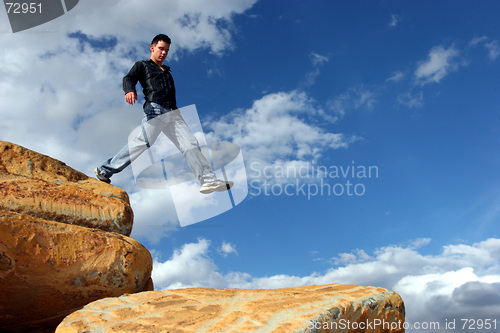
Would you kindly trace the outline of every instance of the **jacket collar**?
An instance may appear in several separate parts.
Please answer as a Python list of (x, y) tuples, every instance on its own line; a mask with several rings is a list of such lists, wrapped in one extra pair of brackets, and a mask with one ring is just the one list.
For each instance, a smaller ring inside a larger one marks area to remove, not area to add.
[[(170, 71), (170, 67), (166, 65), (162, 64), (162, 67), (165, 69), (163, 70)], [(149, 59), (146, 61), (156, 66), (159, 66), (151, 59)]]

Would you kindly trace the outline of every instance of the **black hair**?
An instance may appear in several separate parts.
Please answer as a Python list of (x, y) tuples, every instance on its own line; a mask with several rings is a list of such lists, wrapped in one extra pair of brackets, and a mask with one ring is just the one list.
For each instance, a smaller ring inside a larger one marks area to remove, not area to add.
[(167, 35), (163, 34), (157, 34), (153, 39), (151, 43), (151, 45), (156, 45), (159, 41), (163, 41), (168, 44), (171, 44), (171, 40)]

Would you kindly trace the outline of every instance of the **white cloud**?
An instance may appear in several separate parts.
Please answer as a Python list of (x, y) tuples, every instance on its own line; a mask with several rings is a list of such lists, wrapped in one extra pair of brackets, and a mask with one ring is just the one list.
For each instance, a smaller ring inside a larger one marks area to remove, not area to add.
[(345, 116), (346, 112), (350, 109), (358, 109), (363, 108), (368, 109), (372, 109), (376, 102), (375, 95), (376, 95), (373, 91), (366, 89), (362, 87), (356, 87), (348, 89), (346, 92), (335, 97), (328, 102), (328, 107), (336, 116), (335, 121)]
[(420, 91), (414, 94), (410, 92), (404, 93), (399, 95), (397, 101), (400, 104), (406, 106), (410, 108), (418, 108), (423, 106), (423, 93), (424, 92)]
[(150, 189), (152, 190), (141, 189), (130, 194), (130, 198), (131, 206), (134, 212), (134, 223), (131, 237), (138, 239), (147, 239), (153, 243), (157, 243), (164, 237), (178, 228), (179, 224), (176, 213), (176, 209), (172, 201), (171, 194), (168, 189)]
[(391, 16), (391, 20), (390, 18), (389, 26), (393, 28), (397, 26), (398, 25), (400, 20), (399, 21), (399, 16), (394, 14), (392, 15)]
[(385, 81), (389, 81), (398, 82), (400, 81), (406, 76), (405, 73), (404, 73), (400, 71), (395, 71), (397, 72), (392, 73), (390, 77)]
[(329, 59), (328, 57), (327, 57), (314, 52), (313, 52), (311, 53), (310, 53), (309, 57), (311, 61), (314, 66), (322, 65), (330, 60)]
[(207, 124), (206, 128), (210, 128), (213, 132), (207, 134), (211, 141), (220, 141), (229, 140), (239, 145), (243, 152), (247, 164), (252, 163), (261, 167), (281, 165), (288, 163), (301, 163), (318, 159), (329, 150), (347, 147), (355, 138), (346, 136), (340, 133), (332, 133), (314, 123), (324, 120), (323, 110), (315, 105), (315, 103), (306, 93), (297, 91), (268, 94), (253, 103), (252, 107), (246, 110), (237, 110), (220, 119)]
[(388, 246), (380, 248), (370, 255), (360, 249), (338, 255), (334, 260), (337, 266), (332, 267), (322, 274), (314, 273), (304, 276), (293, 276), (284, 274), (267, 277), (256, 277), (240, 272), (220, 273), (214, 261), (209, 255), (209, 241), (200, 238), (197, 243), (186, 244), (180, 250), (176, 250), (171, 259), (164, 262), (155, 259), (153, 277), (157, 289), (193, 287), (238, 288), (276, 288), (317, 284), (343, 283), (382, 287), (394, 290), (402, 296), (405, 303), (407, 314), (406, 318), (409, 323), (438, 321), (444, 326), (446, 320), (465, 318), (494, 318), (500, 311), (500, 239), (490, 239), (470, 245), (458, 244), (444, 246), (442, 252), (436, 255), (424, 255), (418, 252), (420, 246), (424, 246), (431, 240), (427, 239), (416, 240), (407, 246)]
[(238, 252), (236, 250), (236, 249), (235, 245), (232, 244), (224, 241), (219, 250), (219, 252), (223, 257), (227, 257), (230, 254), (236, 254), (237, 256)]
[(456, 71), (461, 66), (466, 64), (460, 60), (460, 53), (453, 45), (446, 49), (442, 46), (436, 46), (430, 50), (427, 60), (420, 62), (414, 74), (416, 82), (422, 85), (430, 83), (438, 83), (451, 72)]
[(304, 87), (308, 87), (314, 85), (317, 77), (321, 72), (319, 68), (319, 67), (323, 65), (330, 60), (329, 59), (329, 58), (325, 56), (324, 56), (314, 52), (310, 53), (309, 58), (312, 64), (315, 68), (311, 71), (307, 73), (306, 74), (303, 82), (301, 82), (302, 86)]
[(371, 91), (367, 90), (358, 91), (355, 92), (359, 95), (354, 100), (354, 108), (357, 109), (361, 108), (372, 109), (375, 103), (375, 93)]
[(365, 262), (370, 259), (370, 257), (364, 250), (360, 249), (357, 249), (353, 251), (355, 253), (341, 253), (337, 256), (339, 257), (332, 258), (332, 262), (336, 265), (349, 265), (358, 263), (363, 262)]
[(111, 2), (102, 2), (97, 6), (92, 2), (80, 1), (77, 7), (61, 19), (52, 21), (50, 27), (62, 31), (81, 31), (86, 34), (94, 36), (116, 36), (119, 42), (126, 41), (134, 45), (143, 45), (147, 47), (153, 36), (159, 33), (165, 33), (172, 38), (172, 53), (177, 48), (192, 50), (209, 47), (216, 54), (232, 48), (232, 19), (234, 15), (240, 14), (251, 8), (258, 0), (216, 0), (209, 2), (197, 0), (170, 1), (160, 6), (153, 2), (119, 0)]
[(488, 53), (488, 57), (493, 61), (497, 59), (500, 54), (500, 45), (497, 39), (493, 41), (485, 44), (485, 48), (487, 49)]
[(500, 45), (497, 39), (487, 43), (487, 41), (490, 39), (486, 36), (481, 36), (483, 37), (477, 37), (473, 39), (469, 42), (469, 47), (474, 47), (480, 44), (484, 44), (484, 47), (488, 53), (488, 58), (493, 61), (497, 59), (500, 54)]
[(431, 239), (429, 238), (420, 238), (412, 240), (409, 244), (408, 247), (408, 248), (413, 249), (417, 249), (429, 244), (430, 242), (431, 244)]
[(201, 277), (205, 281), (204, 283), (213, 287), (223, 287), (224, 277), (216, 271), (217, 267), (213, 261), (208, 256), (208, 251), (210, 242), (204, 239), (199, 239), (197, 243), (184, 244), (181, 249), (175, 251), (171, 259), (164, 262), (159, 262), (158, 259), (154, 259), (154, 263), (152, 275), (154, 283), (158, 286), (173, 288), (178, 288), (195, 287), (199, 285)]
[(487, 36), (483, 36), (481, 37), (476, 37), (471, 40), (468, 45), (472, 47), (478, 46), (477, 45), (482, 43), (487, 40), (488, 40), (488, 38)]
[(309, 87), (314, 85), (317, 77), (320, 75), (321, 71), (317, 68), (315, 68), (315, 69), (307, 73), (306, 74), (303, 82), (301, 82), (302, 86), (305, 87)]

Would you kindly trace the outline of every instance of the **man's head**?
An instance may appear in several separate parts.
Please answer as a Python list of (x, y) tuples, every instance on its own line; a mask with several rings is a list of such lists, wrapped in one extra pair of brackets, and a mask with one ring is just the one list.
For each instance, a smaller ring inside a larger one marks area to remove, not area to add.
[(169, 51), (171, 40), (168, 36), (163, 34), (159, 34), (153, 38), (150, 48), (151, 52), (151, 59), (160, 66), (165, 59)]
[(167, 35), (163, 34), (157, 34), (153, 39), (151, 43), (151, 45), (156, 45), (159, 41), (163, 41), (168, 44), (171, 44), (171, 40)]

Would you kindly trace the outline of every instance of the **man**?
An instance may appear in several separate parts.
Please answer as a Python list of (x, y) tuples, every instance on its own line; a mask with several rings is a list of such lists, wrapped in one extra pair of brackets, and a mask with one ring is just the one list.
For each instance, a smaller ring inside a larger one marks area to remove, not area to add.
[(123, 79), (123, 87), (126, 102), (132, 105), (137, 101), (137, 94), (135, 89), (137, 82), (141, 84), (145, 98), (144, 109), (144, 117), (142, 123), (142, 132), (140, 132), (114, 156), (95, 169), (96, 176), (99, 180), (110, 183), (110, 177), (114, 174), (120, 172), (129, 165), (140, 155), (153, 144), (161, 131), (170, 139), (183, 154), (201, 184), (200, 192), (206, 194), (216, 191), (226, 191), (232, 186), (233, 182), (225, 182), (217, 179), (209, 162), (202, 153), (197, 140), (188, 127), (177, 108), (176, 102), (174, 81), (170, 73), (170, 67), (163, 65), (169, 51), (171, 40), (168, 36), (161, 34), (154, 37), (150, 45), (151, 55), (149, 60), (136, 62), (128, 73)]

